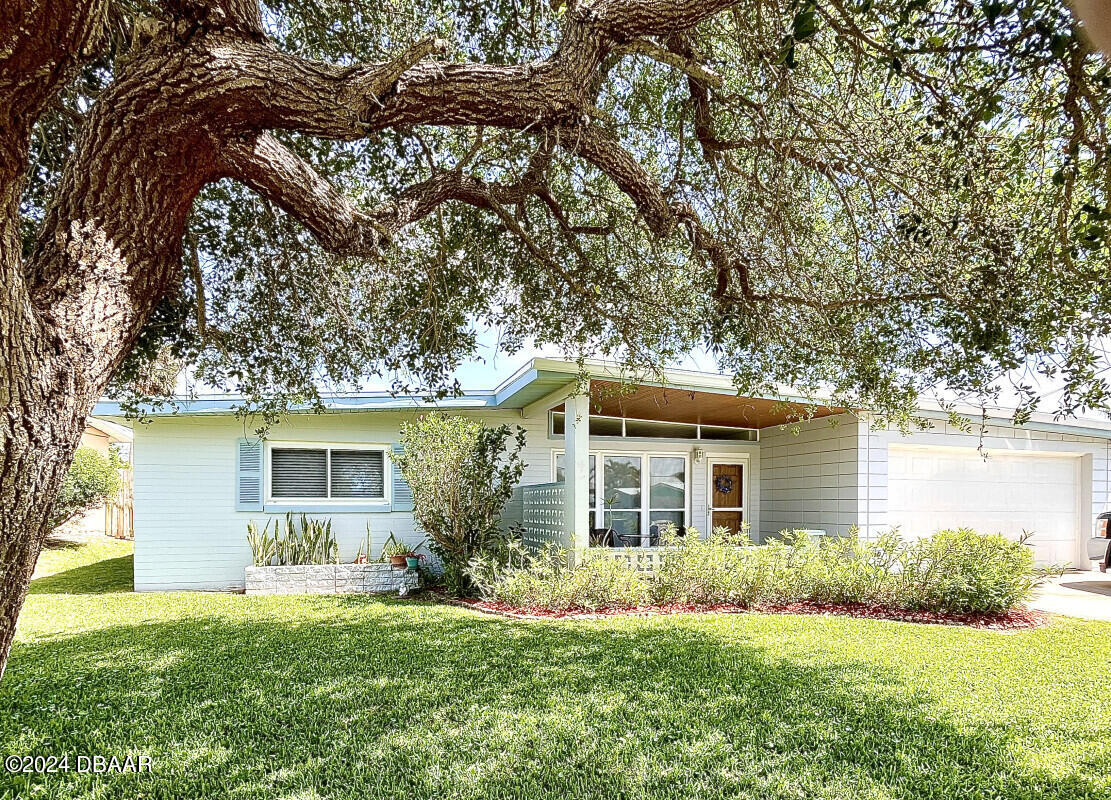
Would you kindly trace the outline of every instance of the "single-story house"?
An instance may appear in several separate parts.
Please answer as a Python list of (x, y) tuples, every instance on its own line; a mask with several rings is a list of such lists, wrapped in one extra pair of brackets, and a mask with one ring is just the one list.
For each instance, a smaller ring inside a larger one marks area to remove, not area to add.
[[(865, 537), (898, 525), (905, 536), (927, 535), (942, 527), (963, 526), (1015, 536), (1028, 529), (1037, 560), (1086, 566), (1084, 546), (1096, 514), (1109, 508), (1108, 462), (1111, 455), (1111, 425), (1101, 421), (1055, 421), (1039, 414), (1019, 428), (1002, 416), (990, 419), (982, 443), (989, 457), (978, 452), (981, 436), (954, 428), (940, 410), (922, 409), (934, 428), (908, 435), (871, 426), (868, 416), (825, 406), (794, 427), (801, 403), (737, 396), (729, 377), (680, 370), (620, 392), (620, 375), (607, 363), (589, 364), (589, 395), (574, 362), (535, 358), (493, 390), (474, 392), (434, 404), (378, 392), (328, 396), (326, 413), (290, 413), (262, 440), (254, 437), (252, 423), (234, 416), (235, 397), (221, 396), (193, 398), (175, 413), (155, 411), (134, 432), (135, 582), (137, 590), (240, 589), (251, 557), (245, 536), (248, 520), (263, 522), (291, 511), (332, 519), (344, 560), (353, 558), (369, 530), (376, 547), (390, 534), (415, 543), (424, 538), (413, 521), (411, 493), (389, 458), (399, 444), (401, 423), (435, 407), (495, 424), (512, 423), (527, 429), (524, 478), (505, 514), (524, 522), (527, 538), (651, 549), (661, 522), (701, 528), (747, 526), (757, 542), (786, 529), (810, 529), (843, 536), (855, 525)], [(121, 419), (119, 407), (101, 402), (95, 414)]]

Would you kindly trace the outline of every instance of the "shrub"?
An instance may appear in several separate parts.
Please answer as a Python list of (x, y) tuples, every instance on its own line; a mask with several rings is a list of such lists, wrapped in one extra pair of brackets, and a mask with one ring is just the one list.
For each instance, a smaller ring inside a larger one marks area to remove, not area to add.
[(79, 446), (76, 451), (68, 472), (57, 495), (52, 512), (50, 527), (55, 528), (83, 513), (96, 507), (112, 496), (118, 491), (120, 483), (119, 469), (124, 466), (114, 452), (106, 457), (94, 449), (86, 446)]
[(468, 568), (468, 575), (485, 598), (502, 602), (515, 608), (538, 608), (556, 610), (636, 607), (648, 603), (650, 596), (648, 576), (623, 564), (604, 553), (588, 553), (570, 567), (566, 550), (550, 545), (534, 555), (515, 543), (510, 545), (505, 558), (479, 556), (473, 559)]
[(934, 536), (914, 542), (909, 546), (901, 575), (903, 592), (908, 606), (943, 611), (978, 612), (999, 612), (1007, 610), (1032, 596), (1034, 589), (1050, 575), (1061, 573), (1059, 568), (1035, 568), (1032, 549), (1024, 544), (1031, 534), (1026, 534), (1018, 541), (1010, 540), (999, 534), (988, 536), (963, 528), (942, 531)]
[(891, 551), (894, 539), (889, 535), (876, 542), (862, 542), (855, 537), (832, 537), (813, 542), (804, 532), (783, 532), (780, 537), (760, 546), (754, 546), (746, 533), (738, 536), (719, 528), (703, 539), (696, 534), (667, 540), (672, 547), (664, 554), (654, 590), (659, 602), (728, 603), (744, 606), (758, 604), (784, 604), (802, 601), (824, 603), (887, 602), (891, 572), (894, 564)]
[(873, 541), (862, 541), (856, 537), (827, 537), (814, 541), (801, 532), (786, 532), (778, 539), (756, 547), (748, 537), (719, 528), (703, 539), (692, 529), (683, 537), (667, 531), (660, 567), (649, 577), (602, 554), (588, 553), (583, 563), (567, 568), (566, 553), (553, 548), (533, 557), (522, 551), (505, 567), (477, 559), (472, 566), (476, 581), (485, 596), (516, 606), (564, 610), (574, 608), (629, 607), (645, 603), (756, 606), (808, 602), (826, 604), (867, 604), (895, 610), (922, 610), (957, 613), (996, 613), (1006, 611), (1029, 598), (1038, 584), (1060, 569), (1035, 569), (1030, 548), (999, 535), (980, 535), (969, 529), (946, 531), (909, 543), (892, 530)]
[(511, 538), (502, 528), (500, 514), (525, 468), (519, 455), (525, 443), (525, 431), (517, 426), (515, 433), (507, 424), (491, 429), (476, 420), (431, 413), (401, 427), (404, 451), (392, 457), (413, 492), (415, 520), (428, 537), (428, 548), (442, 561), (444, 585), (458, 596), (473, 590), (467, 567), (476, 556), (496, 557), (504, 551)]
[[(284, 522), (284, 536), (282, 522), (278, 520), (268, 521), (261, 532), (254, 521), (248, 522), (247, 540), (252, 552), (254, 566), (267, 566), (310, 565), (340, 563), (338, 544), (332, 531), (331, 520), (311, 520), (303, 513), (298, 520), (291, 512), (286, 515)], [(275, 523), (274, 534), (269, 533), (271, 521)]]

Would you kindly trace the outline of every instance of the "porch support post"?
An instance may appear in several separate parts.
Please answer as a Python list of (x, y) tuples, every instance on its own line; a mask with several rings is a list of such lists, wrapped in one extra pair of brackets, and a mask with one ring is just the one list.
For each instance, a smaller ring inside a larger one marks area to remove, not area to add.
[(589, 545), (589, 394), (577, 394), (567, 398), (565, 405), (565, 432), (564, 546), (577, 552), (584, 552)]

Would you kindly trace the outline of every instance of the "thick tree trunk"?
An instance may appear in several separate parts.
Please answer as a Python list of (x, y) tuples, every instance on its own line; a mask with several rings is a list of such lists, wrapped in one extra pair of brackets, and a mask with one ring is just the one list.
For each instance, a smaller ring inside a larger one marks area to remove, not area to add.
[[(50, 507), (81, 433), (86, 397), (75, 391), (74, 376), (66, 374), (68, 365), (32, 305), (22, 270), (21, 247), (17, 212), (19, 180), (4, 182), (0, 202), (7, 213), (0, 215), (0, 678), (15, 634), (16, 622), (47, 527)], [(18, 147), (3, 151), (1, 168), (10, 176), (18, 168)]]
[[(59, 392), (44, 382), (7, 372), (5, 376), (4, 420), (0, 422), (0, 471), (3, 475), (0, 502), (0, 610), (0, 679), (15, 635), (16, 624), (43, 541), (49, 531), (48, 522), (55, 495), (68, 467), (83, 427), (87, 406), (87, 400)], [(0, 307), (0, 347), (7, 351), (20, 346), (7, 338), (10, 308)]]
[[(49, 531), (50, 514), (55, 497), (81, 435), (87, 413), (100, 394), (133, 332), (116, 329), (111, 320), (131, 316), (121, 312), (120, 299), (104, 291), (101, 302), (88, 304), (82, 284), (45, 307), (35, 302), (26, 280), (26, 269), (21, 257), (16, 214), (0, 220), (0, 678), (3, 673), (15, 633), (16, 623), (43, 540)], [(81, 253), (80, 248), (72, 246), (54, 254), (66, 261)], [(69, 316), (77, 303), (83, 302), (90, 306), (87, 312), (75, 319)], [(68, 318), (76, 325), (72, 328), (62, 327), (57, 321)]]
[[(0, 679), (15, 635), (16, 623), (42, 543), (49, 532), (49, 521), (54, 499), (71, 461), (89, 413), (147, 317), (162, 288), (154, 285), (141, 303), (135, 303), (120, 281), (112, 281), (110, 273), (129, 269), (132, 264), (126, 257), (92, 259), (98, 276), (91, 275), (45, 305), (34, 301), (23, 282), (23, 266), (6, 245), (0, 259)], [(78, 275), (91, 264), (84, 255), (104, 245), (103, 237), (92, 231), (78, 232), (76, 237), (54, 251), (51, 262), (69, 262), (44, 269)], [(102, 195), (92, 194), (91, 202), (111, 202)], [(156, 273), (160, 264), (144, 264)], [(90, 303), (89, 288), (98, 296)]]
[(118, 86), (104, 95), (88, 119), (39, 232), (33, 252), (24, 259), (18, 203), (26, 161), (26, 137), (0, 138), (0, 637), (0, 678), (15, 635), (16, 623), (48, 525), (53, 502), (81, 436), (87, 416), (167, 288), (180, 278), (182, 240), (187, 216), (198, 189), (216, 176), (211, 144), (205, 136), (182, 131), (181, 96), (167, 98), (167, 59), (157, 52), (121, 71)]

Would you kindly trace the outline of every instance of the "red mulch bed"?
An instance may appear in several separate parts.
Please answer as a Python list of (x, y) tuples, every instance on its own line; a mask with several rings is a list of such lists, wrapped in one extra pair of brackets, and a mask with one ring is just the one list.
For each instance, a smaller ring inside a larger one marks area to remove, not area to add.
[(618, 616), (633, 616), (703, 613), (770, 613), (844, 616), (928, 624), (954, 625), (986, 630), (1005, 631), (1035, 628), (1047, 623), (1047, 616), (1042, 612), (1021, 608), (1000, 614), (966, 614), (897, 610), (862, 604), (824, 604), (804, 602), (778, 605), (765, 605), (746, 607), (729, 604), (701, 605), (679, 603), (625, 608), (574, 609), (561, 611), (541, 608), (515, 608), (504, 603), (473, 598), (458, 599), (440, 595), (441, 599), (452, 604), (491, 614), (517, 619), (587, 619)]

